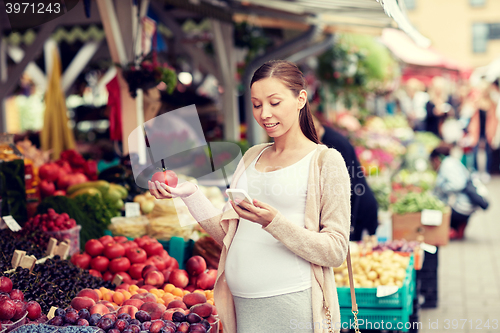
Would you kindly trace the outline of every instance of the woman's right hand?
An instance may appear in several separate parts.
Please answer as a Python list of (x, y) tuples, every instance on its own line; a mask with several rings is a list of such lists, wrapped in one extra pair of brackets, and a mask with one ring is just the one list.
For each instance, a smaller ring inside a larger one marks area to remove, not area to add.
[(154, 182), (148, 181), (148, 184), (150, 192), (155, 198), (160, 199), (169, 199), (177, 197), (186, 197), (191, 195), (195, 193), (197, 189), (198, 189), (196, 185), (192, 183), (187, 181), (179, 184), (175, 187), (171, 187), (163, 183), (156, 181)]

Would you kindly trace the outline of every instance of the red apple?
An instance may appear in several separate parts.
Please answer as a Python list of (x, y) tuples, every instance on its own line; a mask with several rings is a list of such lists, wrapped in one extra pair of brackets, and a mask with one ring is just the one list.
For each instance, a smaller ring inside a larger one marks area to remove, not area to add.
[(171, 187), (176, 187), (178, 183), (178, 178), (174, 171), (168, 170), (164, 170), (166, 171), (161, 171), (157, 172), (153, 175), (151, 180), (152, 182), (159, 181), (160, 183), (164, 183)]
[(156, 286), (158, 287), (163, 285), (165, 280), (164, 276), (161, 272), (157, 271), (151, 271), (147, 273), (144, 278), (144, 283), (147, 285)]
[(42, 180), (40, 183), (39, 187), (41, 195), (45, 198), (46, 197), (51, 196), (54, 194), (55, 190), (55, 186), (53, 182), (50, 182), (46, 180)]
[(59, 175), (59, 166), (55, 163), (46, 163), (40, 167), (38, 172), (40, 179), (45, 180), (49, 182), (53, 182), (56, 181)]

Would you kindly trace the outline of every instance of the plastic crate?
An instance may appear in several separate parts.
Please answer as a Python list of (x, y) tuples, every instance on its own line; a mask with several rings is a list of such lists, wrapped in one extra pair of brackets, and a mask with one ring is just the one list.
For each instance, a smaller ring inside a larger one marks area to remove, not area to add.
[[(413, 323), (411, 319), (410, 320), (411, 315), (410, 311), (394, 309), (359, 309), (359, 312), (357, 316), (360, 330), (397, 331), (408, 332), (413, 326), (418, 324), (418, 322)], [(347, 329), (354, 329), (354, 317), (350, 308), (341, 308), (340, 311), (342, 326), (340, 327)]]
[[(415, 296), (416, 284), (416, 272), (414, 268), (414, 259), (412, 254), (406, 272), (406, 276), (402, 286), (397, 293), (384, 297), (376, 297), (377, 288), (356, 288), (355, 291), (358, 308), (366, 308), (375, 309), (379, 308), (386, 309), (400, 309), (411, 310), (412, 306), (412, 302)], [(337, 287), (337, 290), (340, 308), (346, 308), (351, 309), (351, 302), (350, 287)]]

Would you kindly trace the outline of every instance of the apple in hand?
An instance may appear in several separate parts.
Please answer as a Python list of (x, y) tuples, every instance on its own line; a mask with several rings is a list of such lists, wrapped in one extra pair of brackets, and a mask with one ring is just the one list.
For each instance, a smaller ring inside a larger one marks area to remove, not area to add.
[(176, 187), (178, 183), (178, 178), (174, 171), (168, 170), (163, 170), (165, 171), (160, 171), (155, 173), (152, 177), (151, 180), (152, 182), (159, 181), (160, 183), (164, 183), (171, 187)]

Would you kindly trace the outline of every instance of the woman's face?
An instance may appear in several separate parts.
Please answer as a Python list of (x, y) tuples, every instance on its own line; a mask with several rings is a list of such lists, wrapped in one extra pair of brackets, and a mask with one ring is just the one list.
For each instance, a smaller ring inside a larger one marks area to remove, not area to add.
[(265, 78), (254, 83), (251, 88), (251, 98), (253, 106), (253, 115), (256, 120), (266, 131), (270, 137), (279, 137), (291, 131), (300, 131), (299, 116), (299, 112), (304, 106), (307, 100), (307, 94), (305, 90), (300, 91), (299, 96), (295, 96), (293, 92), (283, 84), (281, 80), (274, 78)]

